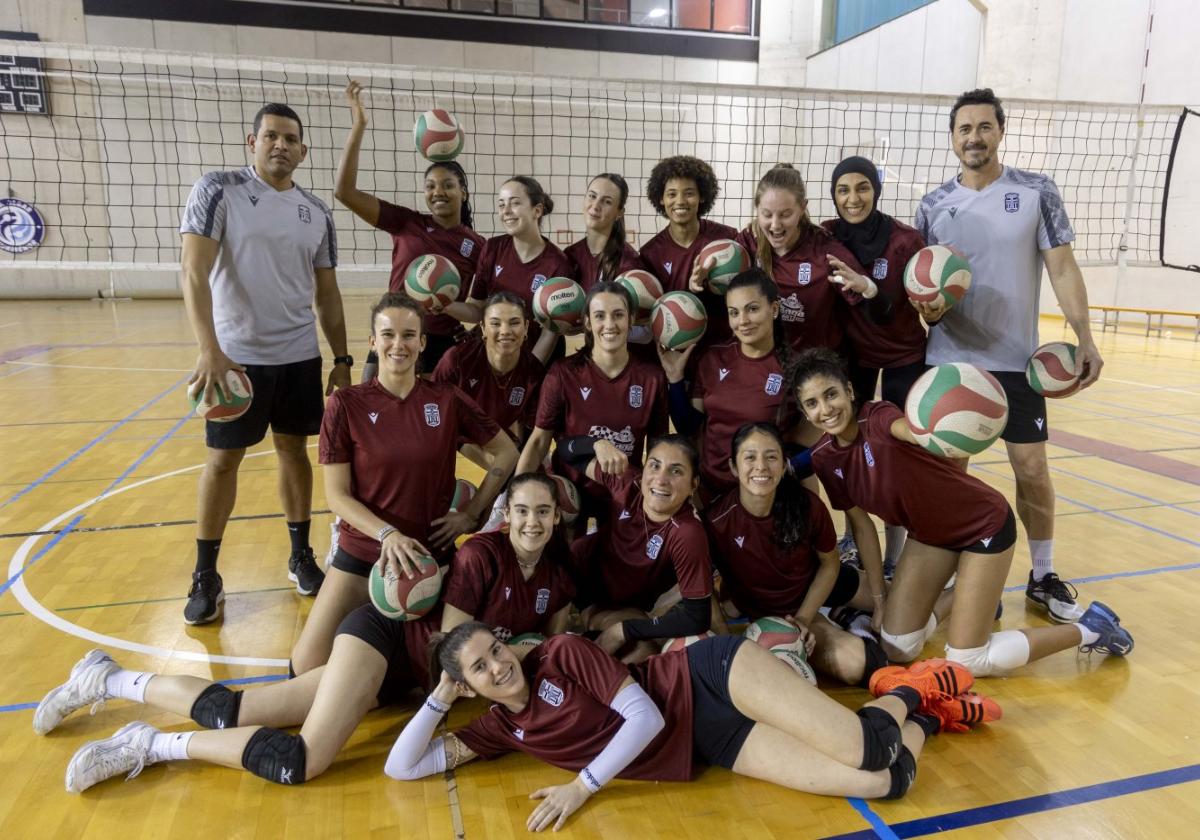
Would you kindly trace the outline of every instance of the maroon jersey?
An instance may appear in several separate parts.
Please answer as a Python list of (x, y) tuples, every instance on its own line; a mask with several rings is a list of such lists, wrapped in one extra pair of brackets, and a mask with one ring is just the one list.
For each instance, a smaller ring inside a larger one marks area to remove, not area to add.
[[(468, 397), (453, 385), (418, 379), (413, 389), (404, 400), (388, 392), (377, 380), (337, 390), (327, 401), (320, 433), (319, 456), (320, 464), (347, 463), (351, 464), (351, 491), (355, 499), (403, 534), (427, 546), (431, 521), (447, 514), (453, 495), (458, 440), (464, 439), (483, 446), (499, 433), (499, 426)], [(373, 535), (363, 534), (343, 519), (340, 523), (340, 547), (352, 556), (370, 564), (378, 558), (381, 547)]]
[[(822, 228), (818, 227), (784, 256), (772, 255), (772, 275), (780, 294), (780, 318), (789, 344), (795, 351), (811, 347), (825, 347), (840, 351), (844, 337), (849, 304), (857, 304), (863, 298), (841, 286), (830, 282), (831, 270), (827, 256), (832, 255), (852, 266), (856, 265), (852, 254)], [(737, 239), (748, 249), (757, 264), (757, 247), (752, 228), (746, 228)]]
[(954, 466), (949, 460), (933, 455), (918, 446), (898, 440), (890, 432), (892, 422), (903, 417), (901, 410), (889, 402), (867, 402), (860, 412), (858, 434), (852, 445), (843, 448), (827, 433), (812, 448), (813, 466), (835, 509), (842, 510), (857, 507), (880, 518), (888, 524), (905, 526), (912, 538), (929, 546), (960, 548), (995, 535), (1005, 523), (1009, 508), (1002, 494)]
[(512, 292), (525, 302), (526, 315), (530, 320), (527, 342), (531, 348), (540, 336), (541, 327), (532, 316), (532, 302), (536, 290), (552, 277), (566, 277), (575, 280), (575, 266), (562, 250), (543, 237), (545, 247), (542, 253), (528, 263), (522, 262), (515, 249), (511, 235), (503, 234), (487, 240), (477, 268), (470, 296), (479, 300), (486, 300), (492, 293), (503, 290)]
[[(670, 237), (669, 228), (665, 228), (642, 246), (640, 254), (645, 267), (658, 278), (663, 287), (664, 292), (678, 290), (688, 291), (695, 258), (702, 249), (711, 242), (722, 239), (738, 240), (738, 233), (734, 228), (702, 218), (700, 222), (700, 231), (694, 242), (686, 248), (679, 245)], [(706, 290), (699, 295), (704, 304), (708, 318), (708, 324), (702, 341), (704, 345), (723, 342), (731, 337), (727, 311), (723, 297)]]
[[(536, 426), (554, 433), (556, 440), (585, 435), (612, 443), (629, 458), (631, 464), (640, 467), (646, 438), (666, 433), (669, 419), (666, 396), (667, 384), (661, 366), (632, 355), (623, 371), (611, 380), (594, 364), (588, 354), (581, 352), (554, 363), (543, 383), (536, 416)], [(553, 470), (576, 483), (584, 482), (584, 476), (561, 461), (556, 454)]]
[(434, 381), (451, 383), (466, 393), (503, 429), (510, 429), (515, 422), (531, 429), (535, 420), (541, 383), (545, 375), (545, 368), (527, 347), (523, 347), (517, 365), (506, 374), (497, 374), (490, 365), (484, 343), (477, 335), (471, 335), (461, 343), (452, 347), (443, 355), (435, 369), (432, 377)]
[[(890, 238), (883, 254), (869, 267), (860, 266), (852, 255), (848, 264), (860, 273), (871, 278), (880, 289), (876, 298), (850, 307), (846, 328), (856, 361), (866, 367), (887, 368), (898, 367), (925, 361), (926, 332), (916, 311), (910, 304), (903, 280), (905, 267), (914, 254), (925, 246), (921, 233), (893, 218)], [(827, 220), (822, 226), (832, 233), (837, 220)]]
[(508, 534), (501, 531), (475, 534), (459, 548), (451, 565), (449, 578), (443, 589), (443, 601), (493, 628), (495, 635), (503, 641), (526, 632), (548, 633), (550, 619), (574, 598), (575, 590), (564, 567), (565, 546), (556, 536), (547, 547), (529, 579), (525, 579)]
[(743, 424), (751, 422), (767, 422), (787, 427), (795, 418), (780, 420), (779, 409), (786, 402), (783, 369), (775, 352), (755, 360), (745, 355), (737, 339), (706, 348), (697, 365), (691, 397), (702, 401), (706, 416), (701, 451), (701, 477), (707, 487), (719, 494), (737, 485), (737, 481), (728, 464), (733, 436)]
[(802, 488), (808, 499), (810, 538), (788, 549), (781, 548), (773, 539), (774, 519), (772, 515), (761, 517), (752, 515), (740, 503), (738, 490), (734, 489), (705, 512), (705, 523), (711, 542), (714, 561), (722, 577), (723, 595), (729, 598), (752, 619), (768, 616), (789, 616), (799, 609), (819, 567), (817, 552), (831, 552), (836, 546), (837, 536), (828, 510), (818, 496)]
[(572, 546), (572, 559), (580, 579), (587, 588), (586, 596), (599, 606), (608, 608), (631, 607), (649, 611), (659, 597), (677, 584), (684, 599), (708, 598), (712, 588), (712, 571), (708, 542), (703, 526), (690, 502), (666, 522), (653, 522), (645, 516), (638, 473), (631, 468), (619, 476), (600, 473), (599, 480), (611, 492), (610, 514), (597, 533), (580, 538)]
[[(572, 261), (576, 268), (576, 278), (586, 292), (602, 279), (613, 280), (616, 276), (600, 278), (600, 256), (592, 256), (585, 237), (565, 249), (565, 253)], [(645, 268), (637, 251), (629, 244), (625, 243), (618, 268), (618, 274), (631, 270)]]
[[(460, 225), (448, 229), (441, 226), (432, 216), (380, 200), (377, 227), (391, 234), (393, 241), (392, 268), (389, 286), (389, 291), (398, 292), (404, 291), (404, 275), (408, 266), (415, 258), (427, 254), (438, 254), (451, 261), (459, 273), (462, 282), (458, 300), (465, 301), (485, 242), (484, 238), (468, 227)], [(425, 316), (425, 330), (432, 335), (457, 335), (464, 331), (459, 321), (445, 314), (430, 314)]]
[(693, 754), (693, 704), (690, 672), (686, 651), (651, 657), (646, 663), (629, 669), (591, 642), (576, 636), (562, 635), (552, 637), (529, 653), (521, 665), (529, 687), (529, 700), (525, 708), (515, 714), (499, 703), (491, 706), (488, 712), (454, 734), (479, 757), (490, 760), (517, 750), (559, 768), (579, 772), (606, 747), (625, 720), (609, 706), (625, 680), (632, 676), (651, 698), (664, 716), (665, 726), (644, 751), (617, 776), (624, 779), (686, 781), (696, 775)]

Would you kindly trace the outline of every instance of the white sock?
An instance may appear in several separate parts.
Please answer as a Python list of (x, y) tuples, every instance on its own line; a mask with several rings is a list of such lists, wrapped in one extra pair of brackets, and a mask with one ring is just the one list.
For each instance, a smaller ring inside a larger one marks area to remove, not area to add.
[(1093, 644), (1099, 640), (1099, 634), (1091, 630), (1081, 623), (1077, 622), (1073, 624), (1081, 631), (1081, 639), (1080, 646)]
[(903, 526), (885, 525), (885, 549), (884, 564), (894, 568), (899, 559), (906, 541), (907, 531)]
[(150, 681), (156, 675), (149, 672), (140, 672), (122, 669), (110, 674), (106, 679), (106, 693), (109, 697), (129, 700), (140, 703), (144, 703), (146, 688)]
[(175, 733), (169, 732), (156, 733), (153, 737), (150, 747), (148, 763), (154, 763), (172, 760), (184, 760), (188, 758), (187, 747), (191, 737), (196, 733), (193, 731)]
[(1039, 540), (1029, 539), (1028, 543), (1032, 561), (1033, 577), (1035, 581), (1040, 581), (1048, 574), (1053, 573), (1053, 539)]

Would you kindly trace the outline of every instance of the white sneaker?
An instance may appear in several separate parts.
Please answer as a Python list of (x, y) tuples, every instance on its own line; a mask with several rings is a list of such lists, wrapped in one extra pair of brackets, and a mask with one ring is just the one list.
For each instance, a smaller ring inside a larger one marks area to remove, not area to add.
[(339, 529), (340, 517), (335, 517), (330, 527), (331, 531), (330, 544), (327, 554), (324, 561), (324, 567), (327, 571), (331, 566), (339, 545)]
[(148, 762), (153, 737), (160, 732), (150, 725), (140, 722), (133, 722), (123, 727), (108, 739), (90, 742), (77, 751), (68, 765), (65, 778), (65, 787), (68, 792), (79, 793), (100, 782), (126, 772), (128, 779), (137, 776)]
[(74, 665), (66, 682), (49, 692), (38, 705), (33, 718), (33, 729), (38, 734), (45, 735), (57, 727), (65, 717), (90, 704), (93, 715), (102, 708), (109, 697), (106, 693), (106, 679), (113, 672), (120, 670), (120, 666), (103, 650), (93, 649)]

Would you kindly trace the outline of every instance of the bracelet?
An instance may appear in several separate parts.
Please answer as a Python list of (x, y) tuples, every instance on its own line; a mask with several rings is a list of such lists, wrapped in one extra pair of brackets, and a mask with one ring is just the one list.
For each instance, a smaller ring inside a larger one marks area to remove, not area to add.
[(393, 533), (398, 532), (398, 529), (392, 526), (388, 525), (382, 528), (381, 528), (377, 535), (377, 540), (381, 545), (386, 538), (386, 537)]

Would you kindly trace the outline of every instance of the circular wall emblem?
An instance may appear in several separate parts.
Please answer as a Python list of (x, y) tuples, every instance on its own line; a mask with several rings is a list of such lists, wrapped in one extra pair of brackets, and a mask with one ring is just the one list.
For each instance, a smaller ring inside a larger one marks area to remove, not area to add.
[(10, 253), (17, 254), (28, 252), (41, 244), (45, 234), (45, 225), (39, 211), (33, 206), (16, 198), (0, 199), (0, 249)]

